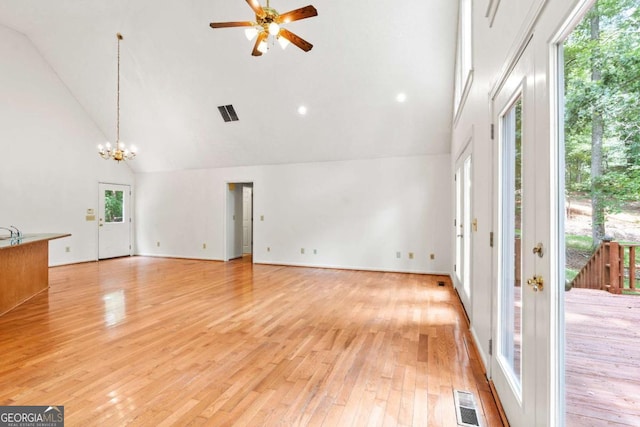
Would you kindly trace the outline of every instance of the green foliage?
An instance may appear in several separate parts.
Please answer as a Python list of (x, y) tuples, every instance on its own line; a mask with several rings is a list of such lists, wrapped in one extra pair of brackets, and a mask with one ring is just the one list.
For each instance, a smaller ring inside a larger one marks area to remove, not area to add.
[[(637, 0), (599, 0), (594, 7), (566, 41), (563, 50), (565, 62), (565, 128), (566, 186), (569, 193), (588, 192), (601, 199), (607, 213), (620, 210), (621, 203), (640, 200), (640, 5)], [(594, 114), (600, 114), (604, 120), (603, 161), (602, 175), (591, 180), (591, 142), (592, 118)], [(592, 40), (591, 18), (598, 15), (599, 38)], [(594, 70), (599, 74), (599, 78), (594, 78)]]
[(569, 281), (571, 281), (578, 275), (579, 271), (574, 269), (566, 268), (565, 271), (565, 279)]
[(589, 236), (566, 234), (565, 239), (566, 247), (569, 249), (574, 249), (584, 251), (591, 251), (593, 247), (593, 239)]
[(105, 222), (109, 223), (114, 222), (123, 222), (123, 199), (124, 193), (121, 191), (105, 190)]

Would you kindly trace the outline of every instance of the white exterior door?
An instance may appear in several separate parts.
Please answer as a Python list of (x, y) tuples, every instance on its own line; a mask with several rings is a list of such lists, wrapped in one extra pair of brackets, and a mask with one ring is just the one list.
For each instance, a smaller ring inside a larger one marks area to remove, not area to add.
[(248, 186), (244, 186), (243, 189), (243, 254), (252, 254), (252, 203), (253, 197), (252, 195), (253, 191), (252, 187)]
[[(493, 97), (494, 122), (497, 130), (496, 152), (495, 203), (498, 208), (494, 226), (496, 247), (493, 270), (496, 287), (494, 302), (492, 339), (491, 376), (511, 426), (548, 425), (550, 418), (551, 363), (550, 332), (550, 303), (548, 286), (550, 269), (549, 258), (545, 253), (549, 240), (550, 216), (550, 161), (549, 137), (544, 138), (541, 121), (544, 114), (536, 114), (536, 95), (540, 96), (542, 105), (544, 84), (536, 80), (532, 47), (525, 47), (523, 52)], [(546, 242), (538, 252), (539, 242)]]
[(131, 255), (131, 243), (130, 239), (131, 233), (131, 191), (129, 185), (107, 184), (99, 183), (99, 230), (98, 234), (99, 242), (98, 258), (101, 259), (111, 258)]

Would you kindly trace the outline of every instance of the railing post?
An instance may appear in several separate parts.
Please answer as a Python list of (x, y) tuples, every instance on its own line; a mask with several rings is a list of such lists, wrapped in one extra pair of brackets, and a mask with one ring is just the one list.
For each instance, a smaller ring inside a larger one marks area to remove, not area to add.
[(635, 279), (636, 271), (635, 261), (636, 259), (636, 246), (632, 244), (629, 248), (629, 287), (631, 290), (635, 290), (635, 285), (636, 277)]
[(601, 274), (598, 276), (600, 281), (600, 290), (609, 290), (611, 283), (611, 274), (610, 270), (611, 256), (610, 240), (604, 240), (601, 244), (600, 248), (598, 248), (602, 250), (602, 255), (600, 261)]
[(621, 268), (620, 246), (618, 242), (609, 242), (609, 275), (608, 292), (615, 294), (621, 294), (620, 278)]

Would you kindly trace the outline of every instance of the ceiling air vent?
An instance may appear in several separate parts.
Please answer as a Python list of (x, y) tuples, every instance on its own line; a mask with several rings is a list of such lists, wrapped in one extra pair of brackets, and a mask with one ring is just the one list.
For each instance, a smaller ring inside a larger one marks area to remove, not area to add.
[(454, 390), (454, 396), (458, 426), (480, 426), (474, 397), (472, 393), (465, 391)]
[(225, 106), (219, 106), (218, 109), (219, 110), (222, 117), (225, 122), (235, 121), (239, 120), (236, 112), (233, 106), (231, 105), (227, 105)]

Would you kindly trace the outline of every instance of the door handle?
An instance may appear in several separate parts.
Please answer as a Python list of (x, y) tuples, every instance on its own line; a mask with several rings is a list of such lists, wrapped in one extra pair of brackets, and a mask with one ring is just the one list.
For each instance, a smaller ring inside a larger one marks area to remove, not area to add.
[(527, 284), (532, 287), (533, 291), (535, 292), (542, 291), (544, 286), (544, 282), (542, 277), (534, 275), (533, 277), (527, 280)]
[(544, 248), (542, 243), (540, 241), (533, 249), (533, 253), (538, 255), (541, 259), (543, 257), (544, 253)]

